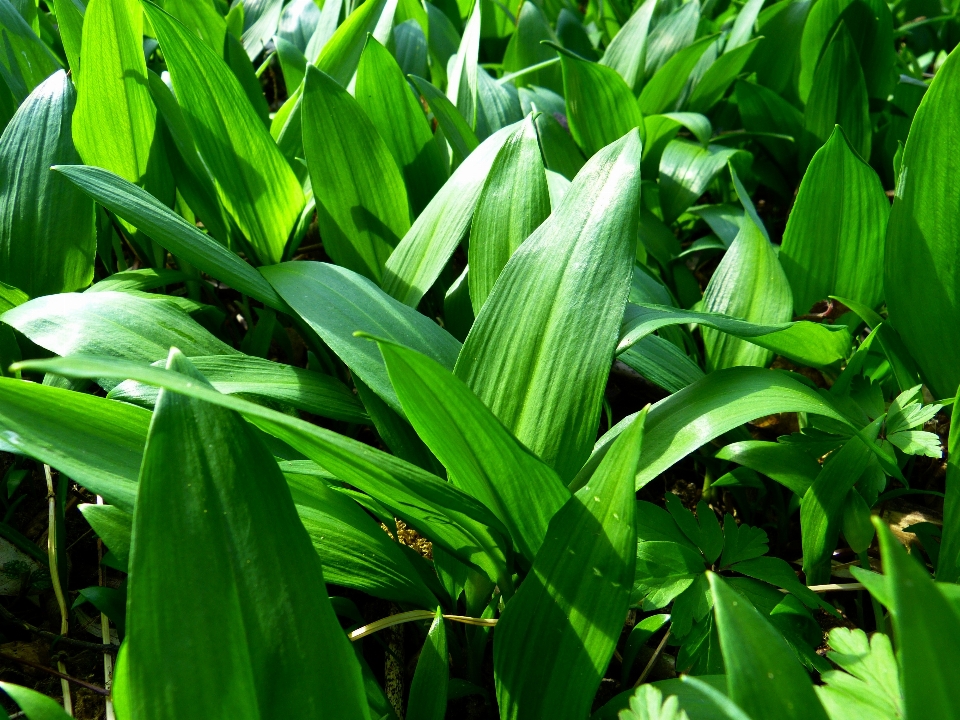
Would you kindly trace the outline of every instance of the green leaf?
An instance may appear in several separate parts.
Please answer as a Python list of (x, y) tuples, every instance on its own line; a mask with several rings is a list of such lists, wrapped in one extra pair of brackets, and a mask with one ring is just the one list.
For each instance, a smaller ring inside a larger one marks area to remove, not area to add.
[(132, 512), (136, 495), (136, 483), (151, 414), (142, 408), (114, 402), (90, 395), (9, 378), (0, 378), (0, 446), (3, 450), (32, 457), (55, 468), (110, 503), (128, 512)]
[(671, 342), (655, 335), (649, 335), (642, 338), (617, 356), (617, 360), (623, 363), (654, 384), (671, 393), (676, 392), (704, 377), (704, 373), (697, 364)]
[(727, 676), (729, 698), (752, 718), (788, 718), (826, 720), (827, 716), (814, 691), (812, 683), (791, 649), (778, 631), (752, 605), (747, 599), (733, 590), (717, 574), (709, 573), (710, 588), (713, 594), (715, 615)]
[(788, 220), (779, 257), (793, 292), (795, 314), (805, 314), (817, 302), (831, 295), (840, 295), (861, 302), (872, 309), (880, 304), (883, 295), (882, 278), (884, 235), (890, 206), (877, 173), (853, 151), (842, 129), (836, 127), (825, 145), (815, 154), (806, 171)]
[(542, 10), (534, 3), (522, 3), (517, 19), (517, 28), (509, 42), (503, 56), (503, 68), (505, 75), (518, 72), (553, 60), (553, 65), (526, 72), (516, 78), (517, 86), (532, 86), (543, 87), (558, 92), (562, 91), (562, 75), (558, 63), (558, 53), (549, 44), (557, 44), (557, 38)]
[(355, 97), (382, 138), (402, 172), (414, 214), (419, 215), (444, 184), (448, 176), (445, 156), (434, 137), (423, 111), (396, 61), (387, 49), (371, 37), (367, 41), (357, 69)]
[(402, 549), (357, 502), (322, 479), (296, 473), (284, 472), (299, 517), (321, 562), (326, 582), (355, 589), (380, 598), (427, 607), (435, 606), (437, 600), (421, 579), (412, 563), (423, 559), (406, 556)]
[(417, 219), (387, 261), (382, 286), (385, 292), (406, 305), (416, 307), (424, 295), (434, 283), (470, 226), (471, 219), (483, 187), (497, 154), (516, 128), (509, 126), (491, 135), (461, 164)]
[[(741, 81), (736, 84), (734, 93), (745, 131), (760, 133), (773, 133), (785, 135), (792, 139), (782, 138), (760, 137), (759, 141), (781, 166), (792, 168), (803, 136), (804, 118), (803, 114), (777, 93), (766, 87), (749, 82)], [(805, 3), (785, 1), (793, 7), (800, 7)]]
[(686, 83), (701, 57), (717, 38), (716, 34), (701, 38), (669, 59), (645, 85), (637, 102), (641, 112), (645, 115), (660, 114), (678, 109), (676, 105)]
[[(218, 392), (275, 401), (317, 415), (347, 422), (368, 423), (369, 419), (359, 400), (343, 383), (328, 375), (247, 355), (219, 355), (207, 357), (191, 357), (191, 363)], [(149, 408), (153, 408), (157, 395), (156, 388), (126, 381), (108, 392), (108, 398)]]
[(836, 125), (841, 125), (852, 147), (862, 158), (870, 158), (872, 136), (867, 91), (863, 73), (850, 32), (846, 24), (842, 22), (819, 62), (804, 114), (805, 131), (801, 149), (803, 162), (828, 140)]
[[(732, 38), (728, 38), (723, 54), (713, 62), (696, 85), (685, 106), (689, 111), (704, 113), (714, 107), (722, 98), (730, 86), (744, 70), (762, 38), (757, 38), (732, 50), (731, 46)], [(746, 6), (738, 16), (737, 23), (746, 12)], [(755, 0), (754, 5), (759, 6)]]
[(457, 165), (464, 160), (481, 144), (473, 130), (453, 104), (431, 83), (412, 74), (410, 80), (428, 105), (451, 148)]
[[(943, 527), (937, 570), (937, 580), (944, 582), (960, 582), (960, 506), (960, 443), (960, 403), (956, 398), (952, 407), (950, 431), (948, 438), (948, 454), (946, 466), (944, 513), (945, 521)], [(958, 388), (957, 398), (960, 399), (960, 388)]]
[(218, 55), (223, 53), (225, 36), (227, 31), (225, 18), (216, 10), (213, 0), (164, 0), (164, 9), (183, 24), (192, 30)]
[(502, 537), (505, 532), (498, 520), (481, 504), (449, 483), (412, 465), (364, 444), (299, 419), (199, 385), (178, 374), (122, 360), (75, 356), (18, 364), (18, 369), (37, 370), (76, 377), (126, 379), (152, 384), (241, 413), (264, 430), (290, 445), (339, 479), (377, 499), (393, 513), (465, 563), (486, 574), (509, 593), (512, 583), (506, 572), (506, 552)]
[[(803, 554), (803, 567), (809, 585), (829, 582), (830, 572), (830, 559), (836, 545), (842, 519), (842, 506), (847, 493), (861, 476), (873, 454), (860, 438), (854, 437), (848, 440), (841, 449), (826, 462), (816, 480), (804, 496), (801, 512), (801, 523)], [(876, 437), (880, 427), (879, 419), (865, 431), (871, 439)]]
[(960, 659), (960, 622), (954, 605), (937, 589), (924, 567), (910, 558), (888, 528), (877, 518), (873, 521), (879, 537), (882, 560), (891, 594), (891, 611), (900, 664), (904, 717), (952, 717), (960, 713), (960, 688), (957, 684), (952, 669)]
[(77, 149), (87, 165), (103, 167), (134, 183), (140, 183), (146, 174), (156, 127), (156, 109), (149, 94), (146, 65), (142, 46), (143, 30), (143, 13), (138, 0), (91, 0), (84, 15), (81, 57), (87, 59), (88, 72), (75, 77), (78, 98), (72, 133)]
[(756, 324), (718, 313), (697, 312), (658, 305), (636, 305), (631, 303), (627, 307), (617, 350), (621, 352), (660, 328), (686, 323), (695, 323), (746, 340), (751, 343), (768, 349), (801, 364), (813, 367), (825, 367), (845, 358), (850, 349), (851, 339), (849, 329), (840, 325), (825, 325), (804, 321), (771, 325)]
[(216, 338), (179, 309), (175, 303), (161, 296), (154, 299), (123, 292), (106, 292), (51, 295), (37, 298), (4, 313), (0, 319), (26, 336), (34, 343), (58, 355), (85, 354), (100, 355), (152, 362), (166, 356), (171, 347), (177, 347), (187, 354), (197, 356), (239, 354), (235, 350)]
[(144, 9), (157, 34), (185, 120), (196, 143), (198, 150), (215, 181), (221, 201), (251, 244), (260, 262), (266, 264), (279, 262), (286, 240), (304, 205), (303, 193), (299, 183), (247, 99), (241, 86), (225, 63), (184, 26), (150, 2), (144, 2)]
[(449, 369), (453, 367), (460, 349), (460, 343), (430, 319), (388, 296), (367, 279), (344, 268), (324, 263), (308, 262), (292, 262), (263, 269), (264, 276), (290, 305), (354, 373), (392, 408), (402, 414), (401, 405), (389, 381), (381, 353), (375, 344), (364, 338), (355, 337), (354, 333), (363, 332), (421, 352)]
[[(703, 379), (653, 405), (648, 418), (644, 454), (635, 480), (638, 490), (684, 457), (713, 439), (753, 419), (780, 412), (807, 412), (832, 418), (846, 424), (847, 420), (824, 398), (804, 384), (785, 373), (754, 368), (731, 368), (710, 373)], [(591, 474), (615, 438), (635, 415), (630, 415), (607, 432), (597, 443), (590, 458), (570, 485), (571, 489), (579, 488)]]
[(106, 170), (81, 166), (58, 166), (54, 169), (63, 175), (97, 202), (147, 234), (165, 249), (211, 276), (277, 310), (286, 311), (287, 306), (260, 274), (233, 252), (186, 221), (143, 190)]
[(571, 496), (555, 472), (522, 446), (470, 390), (446, 369), (424, 355), (390, 343), (379, 343), (391, 381), (413, 427), (448, 470), (452, 483), (479, 500), (501, 520), (522, 554), (532, 562), (545, 537), (549, 521)]
[(664, 221), (669, 224), (675, 220), (702, 195), (714, 177), (726, 167), (728, 160), (739, 151), (715, 145), (706, 148), (697, 144), (675, 140), (668, 143), (662, 154), (659, 167), (660, 199)]
[(960, 189), (949, 180), (960, 172), (960, 157), (954, 150), (954, 139), (946, 130), (960, 122), (960, 110), (953, 101), (960, 92), (960, 53), (954, 51), (940, 68), (915, 115), (903, 154), (902, 167), (886, 235), (884, 287), (890, 319), (922, 369), (926, 381), (935, 395), (940, 397), (953, 396), (960, 382), (960, 336), (954, 331), (960, 321), (960, 268), (956, 261), (960, 248), (960, 221), (954, 209), (960, 206)]
[(705, 567), (703, 558), (699, 552), (681, 544), (665, 541), (638, 542), (636, 552), (636, 573), (633, 585), (632, 600), (643, 603), (643, 609), (647, 611), (664, 607), (692, 585), (695, 579), (703, 574)]
[(794, 446), (786, 444), (752, 440), (733, 443), (722, 448), (715, 456), (719, 459), (735, 462), (773, 479), (792, 491), (802, 497), (815, 480), (821, 467), (811, 455)]
[(78, 77), (80, 70), (80, 59), (82, 40), (82, 29), (85, 7), (75, 0), (54, 0), (53, 6), (54, 14), (56, 18), (61, 40), (68, 63), (74, 77)]
[(689, 720), (686, 712), (680, 709), (678, 698), (674, 696), (670, 696), (665, 699), (659, 689), (650, 684), (645, 684), (638, 687), (630, 699), (630, 705), (628, 710), (621, 710), (618, 716), (619, 720)]
[(438, 607), (436, 616), (431, 625), (421, 652), (410, 688), (410, 693), (406, 716), (407, 720), (442, 720), (446, 716), (447, 702), (447, 688), (449, 680), (449, 669), (446, 634), (441, 609)]
[(63, 720), (70, 717), (55, 700), (34, 690), (7, 682), (0, 682), (0, 688), (12, 698), (22, 710), (27, 720)]
[(447, 90), (447, 97), (465, 119), (470, 127), (476, 127), (477, 120), (478, 59), (481, 29), (481, 0), (476, 0), (464, 29), (456, 56), (448, 65), (450, 69)]
[(736, 563), (730, 569), (746, 576), (763, 581), (790, 592), (808, 607), (812, 609), (819, 607), (837, 616), (836, 610), (798, 580), (794, 571), (788, 563), (780, 558), (774, 557), (757, 557)]
[(748, 43), (750, 37), (753, 33), (757, 18), (764, 4), (764, 0), (748, 0), (737, 14), (736, 18), (724, 45), (723, 54), (728, 55)]
[[(84, 518), (113, 555), (125, 566), (128, 562), (131, 542), (132, 514), (112, 505), (82, 503), (78, 507)], [(145, 441), (147, 424), (144, 423), (143, 436)]]
[(874, 633), (869, 640), (863, 630), (838, 627), (830, 631), (828, 641), (830, 649), (826, 656), (844, 671), (834, 670), (820, 674), (825, 684), (816, 687), (817, 694), (831, 718), (852, 717), (858, 716), (892, 720), (902, 717), (901, 707), (902, 703), (897, 663), (888, 637), (881, 633)]
[[(638, 220), (640, 143), (638, 133), (632, 132), (593, 157), (580, 172), (558, 208), (511, 257), (472, 328), (457, 361), (456, 372), (517, 438), (558, 472), (565, 482), (572, 478), (588, 455), (600, 417), (602, 396), (632, 275)], [(589, 309), (583, 306), (584, 298), (591, 298)]]
[(635, 501), (631, 478), (640, 454), (644, 423), (642, 412), (616, 443), (587, 484), (563, 506), (550, 523), (547, 538), (516, 596), (508, 602), (494, 634), (494, 668), (498, 703), (502, 718), (535, 717), (586, 717), (621, 633), (634, 575), (634, 557), (636, 545)]
[(615, 69), (625, 81), (632, 93), (638, 92), (644, 80), (644, 70), (649, 26), (656, 7), (656, 0), (648, 0), (641, 3), (617, 34), (612, 38), (599, 62), (603, 65)]
[[(725, 314), (758, 324), (772, 324), (788, 322), (792, 316), (793, 300), (790, 287), (771, 244), (762, 229), (745, 216), (740, 231), (713, 274), (704, 294), (703, 307), (705, 311)], [(704, 329), (702, 333), (706, 352), (707, 369), (726, 368), (742, 365), (764, 366), (772, 359), (772, 352), (712, 329)]]
[(644, 69), (645, 75), (648, 80), (680, 51), (694, 43), (701, 18), (701, 3), (685, 3), (675, 9), (669, 5), (661, 6), (661, 15), (648, 39)]
[(284, 4), (283, 0), (247, 0), (243, 3), (244, 13), (244, 28), (241, 38), (244, 48), (252, 62), (262, 51), (265, 45), (276, 32)]
[(584, 153), (589, 157), (626, 135), (634, 128), (639, 128), (643, 133), (643, 118), (629, 86), (615, 69), (598, 63), (588, 61), (568, 51), (560, 50), (560, 60), (563, 73), (564, 94), (567, 105), (567, 118), (571, 134)]
[(25, 85), (22, 97), (30, 93), (33, 89), (62, 67), (53, 52), (43, 43), (10, 0), (0, 0), (0, 29), (4, 38), (2, 42), (4, 62), (0, 62), (0, 67), (10, 64), (15, 64), (17, 68), (14, 72), (18, 73)]
[(307, 71), (303, 103), (304, 149), (317, 205), (319, 226), (327, 253), (339, 264), (379, 282), (383, 273), (383, 267), (392, 250), (409, 228), (409, 208), (403, 178), (386, 145), (361, 107), (334, 79), (311, 67)]
[[(321, 566), (297, 515), (283, 476), (266, 447), (236, 413), (175, 393), (161, 392), (147, 440), (134, 516), (127, 617), (127, 681), (133, 716), (145, 718), (172, 718), (194, 713), (207, 717), (264, 718), (278, 713), (293, 717), (312, 716), (320, 705), (336, 716), (368, 717), (359, 666), (328, 601)], [(173, 351), (166, 367), (186, 374), (195, 384), (206, 385), (182, 354)], [(194, 592), (180, 592), (186, 582)], [(182, 643), (185, 632), (193, 641)]]
[(471, 304), (475, 315), (479, 313), (505, 265), (515, 251), (550, 214), (550, 198), (534, 120), (529, 116), (507, 140), (496, 157), (485, 182), (473, 216), (468, 253), (470, 271), (467, 278), (469, 283)]
[(50, 166), (62, 162), (71, 163), (79, 160), (71, 135), (71, 119), (76, 96), (71, 81), (59, 70), (36, 88), (19, 108), (0, 138), (0, 177), (4, 178), (0, 188), (0, 280), (16, 285), (31, 297), (81, 289), (92, 281), (95, 248), (93, 204), (67, 181), (49, 170)]
[(738, 526), (732, 515), (726, 514), (724, 518), (723, 529), (724, 541), (722, 555), (719, 562), (719, 567), (727, 567), (733, 564), (751, 560), (767, 553), (768, 549), (768, 540), (767, 535), (762, 529), (743, 524)]

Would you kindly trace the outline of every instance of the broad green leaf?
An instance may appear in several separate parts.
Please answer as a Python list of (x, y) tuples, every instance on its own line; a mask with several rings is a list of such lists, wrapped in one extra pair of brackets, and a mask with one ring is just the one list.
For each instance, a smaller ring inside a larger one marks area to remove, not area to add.
[(277, 29), (285, 0), (244, 0), (243, 4), (244, 14), (244, 26), (241, 38), (244, 49), (252, 62), (263, 50), (265, 45), (274, 35)]
[[(688, 454), (719, 436), (753, 419), (780, 412), (805, 412), (829, 417), (845, 424), (849, 422), (823, 397), (786, 373), (755, 368), (732, 368), (712, 372), (703, 379), (653, 405), (646, 424), (645, 447), (636, 478), (637, 489), (648, 483)], [(634, 415), (629, 415), (599, 439), (590, 458), (570, 485), (571, 489), (579, 488), (595, 469), (610, 445)]]
[(34, 690), (7, 682), (0, 682), (0, 688), (17, 703), (27, 720), (64, 720), (72, 716), (66, 713), (61, 705), (51, 698)]
[[(759, 137), (759, 141), (771, 154), (781, 166), (792, 168), (803, 136), (804, 117), (800, 111), (777, 93), (763, 86), (741, 80), (735, 87), (735, 97), (745, 130), (758, 133), (773, 133), (789, 136), (792, 140), (785, 138)], [(801, 3), (792, 3), (797, 6)]]
[[(955, 399), (952, 409), (950, 431), (948, 440), (945, 487), (944, 514), (945, 521), (942, 532), (942, 536), (936, 575), (938, 581), (960, 583), (960, 403)], [(956, 396), (960, 397), (960, 387)]]
[(139, 0), (91, 0), (84, 15), (81, 54), (89, 71), (74, 78), (77, 85), (77, 103), (73, 126), (74, 142), (85, 164), (105, 168), (134, 183), (140, 183), (146, 174), (156, 127), (156, 110), (149, 93), (142, 42), (143, 34), (143, 14)]
[(214, 390), (175, 373), (123, 360), (76, 356), (18, 364), (19, 369), (45, 371), (72, 377), (126, 379), (152, 384), (240, 413), (270, 434), (284, 441), (342, 481), (372, 496), (393, 513), (466, 564), (485, 574), (509, 594), (513, 582), (506, 571), (505, 531), (497, 519), (481, 504), (446, 481), (370, 446), (293, 417)]
[(388, 50), (374, 39), (369, 38), (357, 70), (355, 97), (379, 133), (402, 172), (414, 214), (419, 215), (447, 180), (446, 158), (434, 137), (423, 111), (398, 65)]
[(58, 71), (36, 88), (19, 108), (0, 139), (0, 280), (15, 285), (31, 297), (80, 289), (92, 282), (95, 245), (93, 203), (66, 180), (50, 170), (51, 166), (60, 163), (73, 163), (79, 160), (71, 135), (71, 121), (76, 95), (72, 84), (64, 72)]
[[(556, 187), (555, 181), (557, 175), (561, 176), (568, 184), (584, 166), (584, 158), (582, 153), (567, 130), (563, 128), (555, 117), (546, 113), (541, 113), (535, 120), (545, 167), (549, 170), (547, 176), (548, 186)], [(555, 199), (551, 195), (551, 205), (559, 204), (559, 198)], [(533, 102), (533, 110), (537, 107)]]
[(656, 0), (644, 0), (633, 13), (631, 17), (611, 40), (599, 62), (616, 70), (626, 82), (628, 87), (634, 93), (638, 92), (643, 82), (649, 26), (656, 7)]
[(225, 36), (227, 31), (225, 18), (217, 11), (213, 0), (164, 0), (164, 9), (200, 37), (213, 51), (219, 55), (223, 54)]
[(428, 105), (453, 152), (456, 165), (463, 161), (477, 148), (480, 143), (474, 131), (454, 105), (431, 83), (414, 75), (409, 78), (417, 90)]
[[(126, 625), (127, 681), (134, 717), (171, 719), (193, 714), (211, 718), (322, 717), (368, 717), (359, 666), (328, 601), (321, 565), (297, 516), (285, 479), (267, 449), (236, 413), (176, 393), (161, 392), (148, 434), (134, 515)], [(166, 367), (184, 373), (195, 384), (206, 385), (182, 354), (173, 351)], [(195, 591), (182, 592), (185, 583)]]
[[(860, 478), (874, 454), (859, 437), (852, 437), (825, 463), (817, 478), (805, 494), (801, 508), (801, 523), (803, 554), (803, 567), (809, 585), (830, 582), (831, 557), (836, 545), (841, 525), (843, 504), (848, 492)], [(865, 431), (872, 440), (880, 428), (881, 421), (877, 420)]]
[(659, 336), (649, 335), (642, 338), (617, 356), (617, 360), (623, 363), (651, 382), (670, 393), (676, 392), (705, 376), (701, 368), (673, 343)]
[(699, 1), (686, 3), (676, 8), (669, 5), (661, 6), (661, 15), (648, 39), (644, 69), (645, 75), (648, 80), (679, 52), (694, 43), (701, 18), (701, 5)]
[(844, 325), (824, 325), (806, 321), (782, 323), (775, 325), (759, 325), (718, 313), (705, 313), (654, 305), (635, 305), (631, 303), (627, 306), (617, 351), (621, 352), (658, 329), (676, 324), (695, 323), (736, 337), (745, 339), (751, 343), (768, 349), (801, 364), (813, 367), (825, 367), (845, 358), (851, 346), (850, 330)]
[(789, 444), (750, 440), (733, 443), (722, 448), (715, 456), (719, 459), (734, 462), (771, 478), (802, 497), (813, 483), (820, 471), (820, 466), (812, 456), (798, 448)]
[(908, 558), (904, 549), (885, 524), (877, 518), (873, 521), (879, 537), (881, 554), (892, 602), (890, 607), (898, 650), (903, 697), (903, 717), (953, 717), (960, 713), (960, 689), (951, 670), (960, 659), (960, 621), (955, 606), (937, 588), (922, 565)]
[(793, 292), (795, 314), (805, 314), (817, 302), (833, 294), (847, 297), (873, 308), (880, 304), (883, 294), (882, 279), (884, 236), (890, 206), (877, 173), (851, 149), (843, 131), (837, 127), (824, 146), (815, 154), (806, 171), (788, 220), (779, 257)]
[(185, 354), (198, 356), (238, 354), (235, 350), (216, 338), (188, 316), (173, 302), (161, 296), (154, 299), (125, 292), (67, 293), (40, 297), (10, 310), (0, 316), (0, 320), (23, 334), (36, 344), (58, 355), (80, 354), (101, 355), (152, 362), (165, 357), (171, 347), (179, 347)]
[(878, 632), (868, 638), (862, 630), (839, 627), (830, 631), (828, 641), (830, 649), (826, 656), (844, 671), (834, 670), (820, 674), (825, 684), (816, 687), (817, 694), (831, 718), (859, 716), (888, 720), (895, 720), (902, 717), (902, 699), (896, 659), (888, 636)]
[(485, 182), (473, 216), (468, 253), (470, 298), (475, 316), (479, 313), (508, 260), (526, 239), (550, 215), (550, 198), (534, 120), (529, 116), (507, 140), (496, 157)]
[(632, 132), (595, 155), (580, 172), (558, 208), (511, 257), (472, 328), (457, 361), (456, 373), (518, 438), (568, 482), (586, 459), (594, 439), (601, 410), (601, 401), (632, 276), (638, 220), (640, 143), (638, 133)]
[(748, 0), (737, 14), (736, 18), (724, 45), (723, 54), (729, 54), (747, 44), (753, 32), (757, 18), (764, 4), (764, 0)]
[(714, 610), (727, 676), (729, 698), (752, 718), (789, 718), (817, 720), (827, 720), (827, 716), (814, 691), (812, 682), (779, 631), (753, 607), (749, 600), (732, 589), (717, 574), (709, 573), (710, 586), (714, 599)]
[(68, 63), (74, 77), (78, 77), (80, 70), (80, 58), (82, 42), (82, 29), (85, 7), (77, 0), (54, 0), (53, 8), (56, 18), (61, 40)]
[(415, 307), (440, 275), (444, 267), (469, 228), (473, 213), (490, 170), (498, 153), (516, 128), (508, 126), (490, 136), (461, 164), (416, 220), (387, 261), (382, 286), (384, 291), (404, 304)]
[(407, 720), (442, 720), (446, 716), (449, 675), (449, 667), (446, 634), (441, 608), (437, 608), (437, 613), (431, 625), (419, 657), (410, 689), (410, 693), (406, 716)]
[(853, 149), (862, 158), (870, 158), (872, 135), (867, 92), (863, 73), (850, 32), (845, 23), (841, 23), (819, 62), (804, 114), (805, 133), (801, 146), (801, 158), (804, 164), (827, 141), (837, 125), (842, 127)]
[(532, 562), (544, 539), (549, 521), (569, 497), (569, 492), (554, 471), (523, 447), (470, 390), (447, 370), (422, 354), (388, 343), (379, 343), (390, 377), (408, 418), (418, 434), (448, 470), (452, 483), (479, 500), (502, 521), (522, 554)]
[(757, 69), (758, 83), (777, 93), (783, 93), (789, 89), (791, 95), (796, 93), (796, 66), (799, 60), (799, 49), (806, 19), (810, 9), (814, 4), (813, 0), (781, 0), (762, 12), (758, 18), (758, 33), (764, 36), (765, 40), (758, 50), (753, 65)]
[(157, 34), (183, 114), (200, 154), (214, 179), (221, 200), (253, 247), (260, 263), (279, 262), (287, 238), (304, 204), (303, 193), (298, 181), (249, 103), (239, 83), (222, 60), (185, 27), (153, 4), (146, 2), (144, 8)]
[(395, 602), (410, 603), (427, 608), (435, 605), (437, 601), (411, 563), (419, 558), (408, 558), (401, 548), (357, 502), (320, 479), (312, 476), (284, 472), (298, 515), (321, 561), (326, 582), (354, 589)]
[(643, 413), (624, 432), (589, 481), (576, 495), (570, 498), (551, 521), (546, 540), (515, 597), (507, 603), (494, 634), (494, 669), (498, 704), (502, 718), (586, 717), (620, 636), (634, 574), (634, 556), (636, 551), (635, 498), (631, 478), (640, 454), (644, 428)]
[(15, 63), (17, 68), (16, 72), (24, 84), (23, 98), (53, 73), (62, 67), (53, 52), (44, 44), (10, 0), (0, 0), (0, 34), (3, 38), (1, 69), (9, 63)]
[[(745, 217), (740, 231), (714, 273), (704, 293), (703, 310), (714, 313), (721, 313), (760, 325), (786, 323), (792, 318), (793, 300), (791, 290), (772, 245), (763, 232), (753, 221)], [(702, 331), (706, 354), (707, 369), (726, 368), (742, 365), (765, 366), (772, 358), (772, 352), (743, 340), (731, 337), (716, 330), (706, 328)]]
[[(757, 47), (764, 38), (757, 38), (730, 51), (730, 38), (725, 46), (724, 53), (712, 63), (697, 83), (684, 107), (692, 112), (706, 112), (719, 102), (730, 86), (743, 71)], [(741, 16), (746, 12), (746, 7), (738, 17), (738, 23)]]
[(375, 343), (367, 339), (355, 337), (354, 333), (361, 332), (389, 340), (427, 355), (449, 369), (454, 366), (461, 344), (433, 321), (385, 294), (369, 280), (346, 269), (330, 264), (310, 262), (292, 262), (263, 269), (264, 275), (282, 297), (344, 362), (354, 373), (392, 408), (402, 414), (401, 406), (387, 376), (381, 354)]
[(636, 571), (631, 598), (634, 603), (643, 602), (643, 609), (647, 611), (665, 607), (685, 590), (692, 585), (695, 579), (703, 574), (705, 568), (704, 559), (699, 552), (686, 545), (672, 542), (656, 541), (638, 542), (636, 553)]
[(274, 38), (274, 42), (281, 67), (285, 86), (289, 88), (297, 88), (303, 82), (308, 64), (306, 58), (297, 46), (280, 36)]
[(326, 253), (339, 264), (379, 282), (382, 277), (384, 264), (394, 248), (409, 228), (409, 211), (406, 189), (398, 167), (381, 137), (359, 104), (333, 79), (310, 66), (307, 71), (302, 111), (303, 115), (304, 149), (317, 204), (318, 222)]
[(518, 91), (515, 86), (509, 83), (503, 83), (493, 79), (485, 69), (481, 67), (478, 71), (478, 80), (476, 133), (478, 138), (485, 139), (495, 132), (509, 125), (520, 121), (523, 117)]
[(680, 51), (666, 62), (645, 85), (637, 101), (640, 111), (645, 115), (650, 115), (673, 111), (681, 94), (688, 79), (702, 56), (717, 39), (715, 34), (702, 38)]
[[(369, 419), (359, 400), (344, 384), (329, 375), (246, 355), (217, 355), (208, 357), (191, 357), (191, 363), (217, 391), (227, 394), (240, 394), (245, 397), (270, 400), (324, 417), (350, 422), (368, 423)], [(123, 382), (108, 393), (108, 398), (149, 408), (156, 402), (157, 392), (155, 388), (131, 382)]]
[[(114, 505), (81, 503), (78, 508), (95, 533), (106, 545), (109, 550), (123, 566), (127, 566), (130, 548), (132, 525), (132, 514), (125, 511)], [(143, 427), (143, 440), (145, 441), (149, 418)], [(134, 480), (139, 470), (138, 466), (134, 471)]]
[(447, 90), (447, 97), (471, 127), (476, 127), (478, 80), (478, 59), (481, 29), (481, 0), (476, 0), (464, 29), (455, 59), (451, 61)]
[(893, 19), (888, 5), (880, 0), (828, 0), (828, 2), (813, 4), (803, 29), (799, 56), (798, 91), (801, 99), (808, 102), (812, 87), (815, 83), (815, 72), (826, 47), (839, 22), (844, 22), (851, 31), (856, 31), (857, 37), (856, 47), (864, 73), (868, 92), (871, 97), (886, 99), (896, 76), (892, 72), (896, 64), (895, 46), (893, 42)]
[[(680, 130), (685, 127), (707, 148), (713, 131), (711, 123), (705, 116), (695, 113), (668, 113), (660, 115), (654, 115), (643, 118), (646, 135), (643, 158), (642, 173), (645, 177), (653, 178), (657, 176), (664, 150), (674, 139)], [(685, 181), (681, 178), (676, 178), (672, 180), (674, 193), (677, 189), (677, 184), (684, 185)], [(695, 176), (692, 180), (697, 181)]]
[(144, 268), (139, 270), (129, 270), (115, 273), (89, 287), (85, 292), (122, 291), (146, 291), (185, 281), (188, 276), (177, 270)]
[(574, 139), (588, 157), (626, 135), (634, 128), (639, 128), (643, 132), (643, 118), (638, 108), (631, 89), (616, 70), (601, 64), (588, 61), (568, 51), (561, 51), (560, 55), (569, 128)]
[(503, 68), (505, 74), (515, 73), (554, 60), (553, 65), (524, 73), (516, 78), (517, 85), (544, 87), (558, 92), (562, 90), (562, 75), (557, 63), (557, 51), (546, 43), (557, 44), (557, 38), (541, 9), (534, 3), (525, 3), (521, 4), (517, 22), (517, 28), (504, 51)]
[(960, 336), (956, 331), (960, 318), (960, 218), (956, 211), (960, 204), (960, 188), (951, 180), (960, 170), (960, 160), (955, 139), (947, 129), (960, 122), (960, 111), (955, 100), (960, 92), (960, 53), (954, 51), (941, 67), (917, 110), (903, 154), (901, 171), (886, 234), (884, 288), (890, 319), (922, 370), (926, 381), (935, 395), (941, 397), (954, 396), (960, 381)]
[(132, 513), (136, 494), (136, 482), (151, 414), (144, 409), (77, 392), (9, 378), (0, 378), (0, 446), (3, 450), (32, 457), (57, 469), (108, 502)]
[(664, 150), (659, 164), (660, 200), (664, 222), (671, 223), (675, 220), (701, 196), (717, 174), (725, 168), (729, 159), (736, 154), (737, 150), (714, 145), (705, 148), (701, 145), (677, 140), (669, 142)]

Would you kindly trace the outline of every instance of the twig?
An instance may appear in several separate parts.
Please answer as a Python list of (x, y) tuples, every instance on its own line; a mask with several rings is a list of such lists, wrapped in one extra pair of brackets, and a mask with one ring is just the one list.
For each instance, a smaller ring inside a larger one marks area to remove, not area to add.
[[(355, 641), (384, 629), (403, 623), (421, 620), (432, 620), (435, 616), (435, 612), (425, 611), (410, 611), (390, 616), (353, 630), (348, 635), (348, 640)], [(444, 619), (465, 624), (478, 626), (493, 627), (497, 625), (497, 619), (488, 619), (465, 616), (443, 614)]]
[(106, 696), (109, 695), (109, 691), (98, 686), (68, 675), (43, 665), (4, 653), (0, 653), (0, 658), (16, 662), (42, 671), (54, 676), (58, 677), (63, 681), (70, 682), (88, 689), (95, 693)]
[(652, 669), (655, 663), (659, 657), (671, 634), (670, 630), (667, 631), (638, 679), (633, 687), (635, 688), (640, 686), (644, 681)]
[[(864, 589), (864, 587), (861, 583), (857, 582), (856, 583), (838, 584), (829, 584), (810, 586), (807, 588), (815, 593), (823, 593), (837, 591), (851, 591)], [(789, 594), (791, 591), (781, 588), (780, 591), (785, 594)]]
[[(48, 493), (48, 515), (49, 519), (48, 536), (48, 554), (51, 580), (61, 615), (61, 635), (66, 635), (69, 629), (68, 620), (68, 612), (59, 574), (59, 566), (57, 554), (58, 535), (57, 531), (56, 514), (57, 499), (53, 484), (51, 467), (44, 463), (44, 470)], [(63, 698), (64, 710), (68, 716), (73, 716), (72, 700), (64, 663), (58, 659), (57, 666), (61, 679), (61, 686)]]
[(99, 653), (106, 652), (116, 653), (118, 648), (112, 644), (108, 646), (97, 643), (93, 643), (62, 636), (39, 628), (15, 616), (0, 603), (0, 618), (18, 626), (35, 635), (48, 640), (53, 644), (59, 644), (83, 650), (92, 650)]

